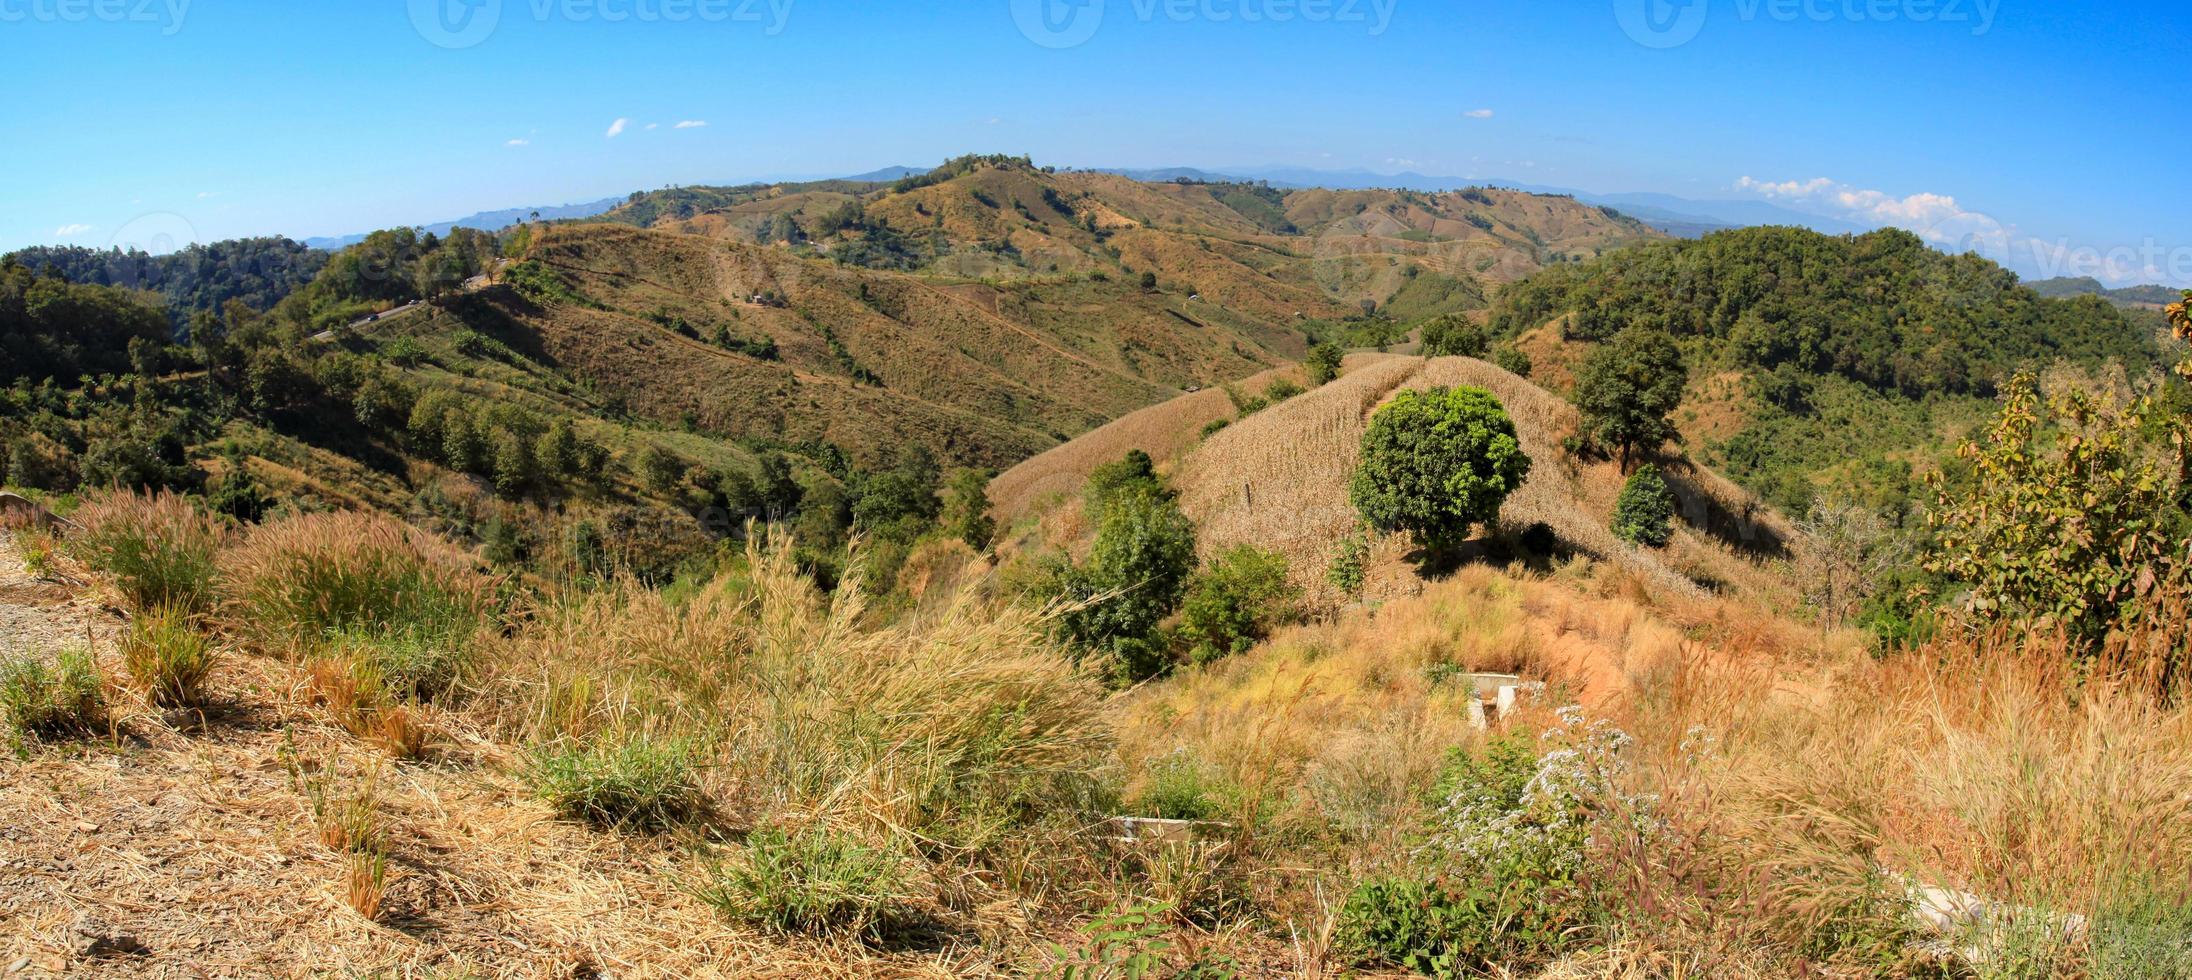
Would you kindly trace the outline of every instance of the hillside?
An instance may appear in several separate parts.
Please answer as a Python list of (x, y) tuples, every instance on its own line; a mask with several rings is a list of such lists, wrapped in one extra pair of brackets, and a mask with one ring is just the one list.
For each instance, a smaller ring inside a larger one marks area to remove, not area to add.
[(1490, 290), (1534, 270), (1657, 236), (1632, 219), (1567, 198), (1481, 188), (1434, 194), (1402, 190), (1285, 190), (1250, 183), (1144, 182), (1110, 173), (1040, 169), (1022, 158), (971, 157), (949, 162), (935, 171), (868, 188), (849, 182), (741, 188), (687, 188), (641, 195), (604, 218), (698, 234), (805, 246), (854, 264), (962, 278), (1005, 279), (1148, 272), (1215, 305), (1265, 318), (1334, 319), (1360, 315), (1366, 303), (1402, 319), (1482, 306)]
[(1892, 513), (1904, 512), (1917, 493), (1916, 478), (1991, 409), (1992, 394), (2019, 370), (2141, 380), (2156, 377), (2164, 364), (2160, 325), (2092, 296), (2050, 300), (2019, 284), (2014, 274), (1976, 255), (1947, 256), (1901, 230), (1835, 237), (1793, 228), (1754, 228), (1711, 234), (1697, 241), (1659, 242), (1533, 275), (1500, 294), (1488, 320), (1496, 336), (1512, 337), (1537, 365), (1536, 378), (1559, 392), (1572, 385), (1572, 368), (1598, 343), (1631, 326), (1663, 330), (1679, 339), (1690, 367), (1691, 386), (1676, 420), (1698, 456), (1792, 515), (1831, 491)]

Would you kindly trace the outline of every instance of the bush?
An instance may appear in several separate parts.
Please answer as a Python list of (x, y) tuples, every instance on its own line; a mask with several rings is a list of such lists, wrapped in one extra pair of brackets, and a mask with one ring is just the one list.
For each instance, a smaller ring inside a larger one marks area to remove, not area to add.
[[(1130, 492), (1120, 494), (1108, 504), (1089, 558), (1083, 566), (1055, 569), (1051, 593), (1055, 598), (1075, 605), (1059, 614), (1056, 623), (1061, 634), (1085, 652), (1111, 652), (1123, 640), (1150, 641), (1160, 623), (1176, 609), (1196, 563), (1194, 528), (1167, 493)], [(1163, 664), (1136, 663), (1123, 679), (1140, 680), (1162, 672)]]
[(1523, 378), (1529, 378), (1534, 366), (1530, 357), (1520, 349), (1510, 346), (1501, 346), (1492, 352), (1492, 363), (1504, 370)]
[(1482, 757), (1460, 754), (1441, 777), (1441, 804), (1431, 841), (1416, 853), (1417, 868), (1364, 882), (1342, 908), (1336, 942), (1359, 958), (1388, 962), (1434, 976), (1457, 976), (1533, 967), (1595, 940), (1615, 900), (1607, 890), (1619, 875), (1594, 863), (1593, 840), (1656, 840), (1651, 798), (1623, 795), (1618, 787), (1629, 767), (1620, 756), (1629, 736), (1602, 722), (1586, 727), (1577, 708), (1562, 711), (1560, 728), (1548, 735), (1566, 744), (1540, 755), (1518, 736), (1493, 742)]
[(901, 858), (889, 850), (866, 846), (847, 836), (818, 828), (791, 833), (769, 829), (750, 836), (743, 860), (721, 865), (696, 891), (697, 897), (730, 918), (788, 932), (872, 934), (903, 895), (905, 875)]
[(1454, 356), (1483, 357), (1490, 348), (1490, 339), (1486, 329), (1464, 314), (1444, 314), (1428, 321), (1422, 327), (1421, 353), (1426, 357)]
[(1408, 531), (1426, 548), (1447, 547), (1466, 539), (1472, 526), (1493, 521), (1506, 497), (1526, 479), (1532, 463), (1523, 452), (1510, 417), (1491, 392), (1473, 386), (1403, 392), (1375, 414), (1362, 440), (1362, 457), (1351, 486), (1351, 497), (1369, 527), (1382, 532)]
[(82, 527), (67, 540), (70, 553), (90, 568), (110, 575), (132, 612), (171, 608), (193, 613), (205, 610), (215, 596), (216, 556), (225, 535), (219, 520), (201, 511), (186, 498), (164, 492), (150, 496), (124, 492), (105, 495), (82, 506), (73, 517)]
[(89, 733), (105, 723), (104, 681), (90, 654), (82, 649), (61, 652), (51, 666), (33, 654), (0, 657), (0, 724), (15, 736), (40, 737)]
[(564, 740), (533, 750), (523, 773), (537, 795), (567, 817), (615, 828), (648, 831), (666, 829), (687, 821), (705, 811), (705, 798), (697, 782), (697, 764), (689, 743), (640, 734), (620, 737), (606, 736), (579, 741)]
[(1320, 387), (1336, 379), (1339, 375), (1343, 358), (1342, 349), (1335, 343), (1328, 341), (1312, 347), (1305, 363), (1308, 371), (1312, 387)]
[(474, 571), (469, 557), (445, 542), (381, 516), (337, 513), (301, 515), (258, 527), (221, 559), (227, 619), (242, 635), (265, 648), (292, 650), (321, 643), (338, 633), (381, 636), (410, 632), (419, 636), (449, 637), (472, 632), (487, 618), (496, 592), (493, 582)]
[(1657, 466), (1645, 466), (1628, 479), (1617, 499), (1612, 522), (1612, 531), (1620, 540), (1655, 548), (1665, 546), (1671, 538), (1676, 501)]
[(1264, 395), (1265, 401), (1270, 404), (1276, 404), (1292, 398), (1302, 393), (1302, 387), (1289, 379), (1282, 378), (1273, 381), (1267, 388)]
[(1327, 578), (1331, 585), (1350, 597), (1360, 596), (1364, 587), (1366, 576), (1365, 560), (1370, 546), (1363, 533), (1358, 530), (1342, 540), (1328, 570)]
[(1150, 765), (1148, 777), (1132, 801), (1131, 808), (1136, 815), (1164, 819), (1205, 821), (1217, 819), (1223, 815), (1222, 789), (1207, 766), (1194, 756), (1179, 752), (1164, 757)]
[(1180, 637), (1189, 649), (1190, 660), (1199, 664), (1246, 651), (1269, 634), (1270, 629), (1290, 616), (1298, 590), (1287, 581), (1288, 567), (1283, 555), (1242, 544), (1219, 556), (1190, 584), (1181, 607)]
[(214, 664), (212, 643), (197, 629), (190, 615), (176, 607), (163, 607), (139, 614), (122, 642), (123, 666), (133, 682), (154, 705), (165, 707), (194, 707), (204, 704), (204, 684)]

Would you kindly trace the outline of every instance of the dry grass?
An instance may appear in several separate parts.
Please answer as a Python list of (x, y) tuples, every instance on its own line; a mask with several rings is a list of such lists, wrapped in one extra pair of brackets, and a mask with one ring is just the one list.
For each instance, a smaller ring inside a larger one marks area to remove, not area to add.
[(81, 526), (68, 536), (67, 547), (84, 564), (107, 575), (124, 606), (138, 613), (164, 607), (195, 615), (212, 604), (216, 585), (214, 557), (227, 536), (225, 526), (186, 497), (164, 492), (152, 496), (122, 491), (93, 496), (72, 517)]
[(473, 631), (492, 619), (497, 583), (475, 570), (475, 559), (444, 541), (382, 516), (346, 512), (301, 515), (254, 528), (238, 545), (220, 554), (224, 621), (236, 633), (261, 649), (294, 655), (312, 652), (343, 631), (375, 633), (416, 629), (443, 635)]

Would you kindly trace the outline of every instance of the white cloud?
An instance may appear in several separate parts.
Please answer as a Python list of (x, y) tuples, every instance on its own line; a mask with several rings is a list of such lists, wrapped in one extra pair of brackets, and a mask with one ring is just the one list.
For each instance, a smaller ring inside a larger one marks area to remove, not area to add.
[(71, 223), (59, 227), (55, 232), (56, 238), (68, 238), (78, 236), (94, 230), (94, 226), (80, 223)]
[(708, 126), (708, 122), (704, 120), (683, 120), (675, 124), (674, 128), (682, 130), (704, 128)]
[(620, 117), (612, 123), (605, 134), (605, 138), (613, 139), (624, 133), (630, 124), (630, 119)]
[(1495, 114), (1495, 110), (1488, 108), (1481, 108), (1464, 112), (1463, 115), (1467, 118), (1481, 120), (1494, 118)]
[(652, 131), (660, 127), (658, 123), (649, 123), (645, 125), (644, 129), (648, 131)]
[(2007, 251), (2014, 237), (2012, 230), (1990, 216), (1964, 208), (1954, 197), (1926, 191), (1900, 197), (1880, 191), (1855, 187), (1824, 177), (1801, 181), (1769, 182), (1746, 176), (1737, 181), (1736, 188), (1770, 199), (1788, 202), (1814, 212), (1878, 226), (1890, 226), (1912, 231), (1933, 244), (1957, 251), (1979, 251), (1998, 257)]
[(199, 192), (196, 196), (198, 200), (207, 200), (219, 196), (219, 192), (209, 191)]
[(511, 147), (522, 147), (530, 145), (529, 139), (519, 138), (506, 140), (506, 146)]

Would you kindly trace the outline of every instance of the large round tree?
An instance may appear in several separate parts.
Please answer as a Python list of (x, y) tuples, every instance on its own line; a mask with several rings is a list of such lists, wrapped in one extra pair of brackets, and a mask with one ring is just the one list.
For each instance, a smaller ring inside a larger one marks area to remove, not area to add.
[(1589, 436), (1601, 445), (1618, 449), (1622, 470), (1625, 474), (1635, 450), (1654, 450), (1677, 433), (1669, 417), (1679, 404), (1689, 376), (1674, 338), (1659, 330), (1633, 327), (1622, 330), (1612, 341), (1594, 350), (1579, 369), (1573, 398)]
[(1426, 548), (1443, 548), (1465, 540), (1473, 527), (1494, 520), (1504, 499), (1526, 479), (1532, 463), (1520, 446), (1511, 418), (1491, 392), (1473, 386), (1404, 392), (1375, 414), (1363, 438), (1361, 461), (1352, 482), (1351, 498), (1368, 525), (1382, 532), (1407, 531)]

